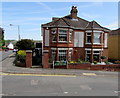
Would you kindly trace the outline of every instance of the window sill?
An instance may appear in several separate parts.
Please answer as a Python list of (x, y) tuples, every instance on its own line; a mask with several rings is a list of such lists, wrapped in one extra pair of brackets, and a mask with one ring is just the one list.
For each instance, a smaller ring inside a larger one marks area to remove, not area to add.
[(84, 43), (87, 44), (93, 44), (91, 43)]
[(103, 45), (100, 43), (92, 43), (95, 45)]
[(51, 42), (56, 43), (58, 41), (53, 41)]
[(58, 41), (58, 43), (69, 43), (66, 41)]

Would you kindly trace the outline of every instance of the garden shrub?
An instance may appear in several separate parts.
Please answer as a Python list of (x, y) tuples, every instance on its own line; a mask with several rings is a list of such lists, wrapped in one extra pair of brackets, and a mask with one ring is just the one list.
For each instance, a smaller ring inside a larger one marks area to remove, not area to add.
[(118, 61), (115, 61), (115, 64), (120, 64), (120, 63), (119, 59)]
[(78, 63), (76, 61), (69, 61), (70, 64)]
[(18, 55), (22, 55), (26, 56), (26, 51), (22, 50), (19, 50), (18, 53)]
[(106, 56), (101, 56), (101, 59), (106, 59)]
[(26, 64), (26, 52), (23, 50), (19, 50), (13, 63), (16, 65), (21, 64)]
[(34, 41), (29, 39), (23, 39), (19, 41), (16, 43), (16, 48), (20, 50), (33, 50), (35, 48)]
[(95, 64), (97, 64), (97, 61), (92, 62)]

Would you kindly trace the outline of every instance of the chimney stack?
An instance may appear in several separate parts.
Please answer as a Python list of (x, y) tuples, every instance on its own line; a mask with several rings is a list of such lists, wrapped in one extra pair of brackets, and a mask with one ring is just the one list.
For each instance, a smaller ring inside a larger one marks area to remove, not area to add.
[(71, 13), (71, 18), (76, 19), (77, 19), (77, 15), (78, 11), (76, 6), (72, 6), (72, 9), (70, 13)]

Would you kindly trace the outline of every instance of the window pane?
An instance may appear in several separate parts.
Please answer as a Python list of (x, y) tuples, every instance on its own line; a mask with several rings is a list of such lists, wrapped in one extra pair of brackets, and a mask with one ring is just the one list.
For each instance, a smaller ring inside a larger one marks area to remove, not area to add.
[(87, 54), (90, 54), (91, 52), (92, 51), (87, 51)]
[(67, 41), (67, 31), (65, 30), (59, 30), (59, 41), (64, 41), (62, 42)]
[(100, 55), (99, 54), (95, 54), (93, 55), (94, 61), (95, 61), (99, 62), (100, 58)]
[(87, 36), (87, 43), (91, 43), (91, 36)]
[(94, 43), (100, 43), (100, 33), (94, 33)]
[(100, 53), (100, 51), (94, 51), (94, 53)]
[(56, 60), (56, 50), (52, 50), (52, 58), (55, 62)]
[(57, 39), (56, 38), (56, 34), (52, 34), (52, 41), (56, 41)]
[(91, 60), (91, 54), (86, 54), (86, 60), (90, 62)]
[(69, 56), (68, 60), (70, 61), (72, 56), (72, 50), (69, 50)]
[(67, 34), (59, 34), (59, 41), (67, 41)]
[(70, 38), (69, 36), (70, 39), (70, 43), (72, 40), (72, 31), (70, 31)]
[(58, 53), (59, 57), (59, 61), (63, 60), (66, 61), (67, 50), (59, 50), (59, 55)]
[(52, 41), (56, 41), (57, 40), (56, 37), (56, 30), (52, 30)]

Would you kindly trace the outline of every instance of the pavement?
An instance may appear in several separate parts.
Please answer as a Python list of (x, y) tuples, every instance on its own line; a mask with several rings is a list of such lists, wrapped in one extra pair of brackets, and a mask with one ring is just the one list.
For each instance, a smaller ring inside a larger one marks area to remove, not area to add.
[(0, 61), (1, 61), (7, 58), (9, 54), (10, 55), (13, 53), (12, 50), (7, 50), (9, 51), (0, 51)]
[[(20, 74), (29, 75), (34, 75), (32, 74), (36, 75), (35, 74), (43, 76), (52, 76), (52, 75), (56, 76), (54, 75), (59, 76), (67, 76), (65, 75), (74, 76), (82, 76), (80, 75), (89, 76), (98, 76), (96, 75), (105, 76), (107, 75), (108, 76), (113, 76), (118, 77), (118, 72), (102, 71), (96, 71), (88, 70), (72, 69), (56, 69), (48, 68), (50, 69), (36, 68), (30, 68), (18, 67), (13, 64), (13, 62), (15, 58), (14, 54), (10, 55), (6, 58), (6, 59), (1, 62), (0, 62), (2, 66), (0, 69), (1, 74), (7, 75), (7, 74), (12, 74), (10, 75), (15, 74), (22, 75)], [(4, 73), (8, 73), (6, 74)]]

